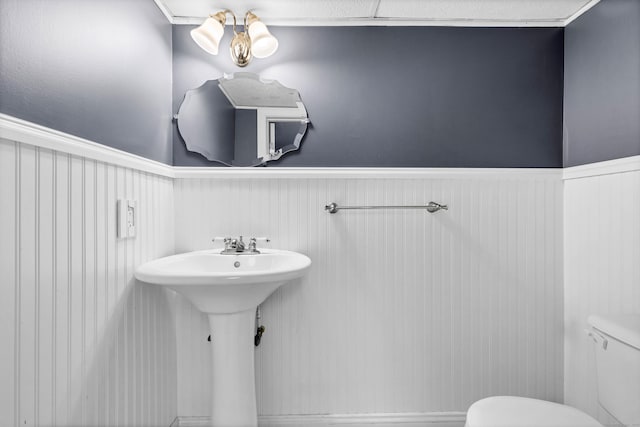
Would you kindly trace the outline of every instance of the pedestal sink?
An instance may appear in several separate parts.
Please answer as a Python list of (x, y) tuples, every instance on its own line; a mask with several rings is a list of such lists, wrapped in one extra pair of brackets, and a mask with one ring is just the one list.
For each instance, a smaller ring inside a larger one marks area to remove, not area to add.
[(260, 254), (240, 255), (222, 255), (219, 251), (211, 250), (186, 253), (154, 260), (138, 267), (135, 273), (137, 279), (148, 283), (165, 286), (185, 296), (201, 311), (208, 314), (211, 332), (212, 364), (213, 380), (211, 401), (212, 427), (248, 427), (257, 426), (254, 362), (254, 317), (257, 306), (279, 287), (289, 281), (303, 276), (311, 265), (311, 260), (306, 256), (295, 252), (271, 249), (263, 249)]

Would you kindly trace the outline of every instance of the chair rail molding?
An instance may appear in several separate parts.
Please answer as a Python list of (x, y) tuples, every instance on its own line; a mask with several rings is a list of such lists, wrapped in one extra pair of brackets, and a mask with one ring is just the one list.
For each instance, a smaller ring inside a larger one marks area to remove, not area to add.
[(85, 139), (30, 122), (4, 114), (0, 114), (0, 138), (61, 152), (102, 162), (173, 178), (172, 166), (113, 148)]
[(592, 177), (630, 172), (639, 171), (640, 169), (640, 155), (633, 156), (583, 165), (569, 167), (563, 169), (563, 180), (568, 180)]
[(176, 167), (152, 160), (53, 129), (4, 114), (0, 114), (0, 138), (49, 149), (103, 162), (172, 178), (215, 179), (262, 178), (276, 179), (309, 178), (342, 179), (346, 178), (361, 179), (423, 179), (427, 178), (438, 179), (465, 179), (473, 176), (485, 179), (503, 179), (515, 176), (519, 178), (547, 176), (552, 179), (561, 179), (563, 170), (558, 168), (375, 168), (294, 167), (243, 168), (239, 167)]

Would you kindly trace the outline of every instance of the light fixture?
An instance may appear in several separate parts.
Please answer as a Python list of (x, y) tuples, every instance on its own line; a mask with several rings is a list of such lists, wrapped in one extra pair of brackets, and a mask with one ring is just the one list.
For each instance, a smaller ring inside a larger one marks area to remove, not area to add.
[(272, 55), (278, 49), (278, 41), (268, 30), (265, 24), (253, 13), (249, 10), (244, 16), (244, 31), (240, 32), (236, 31), (236, 16), (231, 10), (223, 10), (211, 15), (198, 27), (191, 31), (192, 39), (204, 50), (213, 55), (217, 55), (219, 50), (219, 43), (223, 36), (227, 12), (233, 16), (233, 27), (234, 35), (230, 45), (231, 57), (235, 64), (241, 67), (245, 66), (251, 61), (252, 57), (265, 58)]

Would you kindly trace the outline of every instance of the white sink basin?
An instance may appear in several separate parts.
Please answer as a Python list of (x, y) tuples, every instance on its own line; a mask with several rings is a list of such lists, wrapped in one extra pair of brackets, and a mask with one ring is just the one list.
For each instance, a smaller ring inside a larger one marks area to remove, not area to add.
[(255, 393), (254, 352), (255, 308), (279, 287), (289, 281), (303, 276), (311, 265), (311, 260), (306, 256), (295, 252), (262, 248), (260, 254), (244, 255), (221, 255), (219, 249), (186, 253), (153, 260), (136, 268), (135, 276), (138, 280), (170, 288), (186, 297), (201, 311), (208, 314), (211, 334), (212, 379), (211, 412), (211, 426), (216, 427), (248, 427), (257, 426), (257, 415)]
[(185, 296), (200, 310), (205, 313), (232, 313), (255, 308), (280, 286), (289, 281), (303, 276), (312, 263), (306, 255), (289, 251), (270, 249), (261, 249), (261, 253), (254, 255), (221, 255), (219, 250), (207, 250), (180, 254), (151, 261), (139, 267), (135, 273), (137, 279), (146, 282), (166, 286)]

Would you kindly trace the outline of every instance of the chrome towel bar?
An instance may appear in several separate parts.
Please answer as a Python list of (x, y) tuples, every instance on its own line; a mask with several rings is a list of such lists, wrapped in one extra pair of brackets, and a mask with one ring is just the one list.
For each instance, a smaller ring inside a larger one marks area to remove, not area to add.
[(448, 210), (448, 206), (444, 205), (431, 201), (427, 205), (407, 206), (397, 205), (399, 206), (339, 206), (335, 202), (329, 203), (331, 204), (325, 206), (325, 210), (332, 214), (336, 213), (340, 210), (354, 210), (377, 209), (426, 209), (429, 213), (433, 213), (442, 210)]

